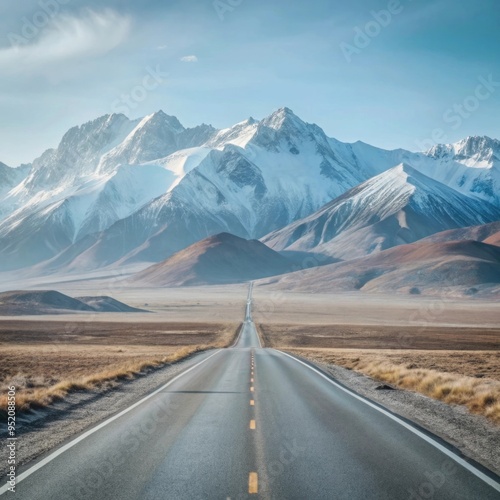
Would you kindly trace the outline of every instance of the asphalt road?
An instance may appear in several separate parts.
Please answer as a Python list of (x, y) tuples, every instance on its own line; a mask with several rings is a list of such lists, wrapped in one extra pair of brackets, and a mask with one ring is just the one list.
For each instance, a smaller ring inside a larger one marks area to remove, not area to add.
[(5, 495), (21, 500), (116, 499), (125, 500), (176, 499), (232, 499), (255, 498), (311, 500), (316, 499), (462, 499), (475, 500), (500, 498), (498, 479), (466, 463), (446, 446), (370, 402), (349, 392), (321, 373), (279, 351), (262, 348), (251, 317), (250, 288), (244, 325), (234, 347), (200, 355), (200, 362), (130, 408), (93, 428), (21, 470), (15, 495), (7, 491)]

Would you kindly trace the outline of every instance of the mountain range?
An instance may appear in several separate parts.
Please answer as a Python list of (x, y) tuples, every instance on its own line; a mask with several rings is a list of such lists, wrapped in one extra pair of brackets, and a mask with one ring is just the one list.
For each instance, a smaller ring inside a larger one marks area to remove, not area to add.
[(401, 164), (378, 175), (350, 190), (312, 214), (272, 233), (263, 238), (263, 242), (277, 251), (308, 252), (330, 256), (340, 260), (352, 259), (400, 245), (414, 242), (430, 235), (452, 228), (461, 228), (500, 220), (500, 208), (488, 202), (467, 196), (426, 176), (408, 165)]
[(56, 149), (49, 149), (31, 163), (14, 169), (0, 163), (0, 272), (31, 267), (38, 273), (83, 271), (132, 263), (147, 264), (161, 262), (193, 244), (223, 232), (245, 239), (257, 239), (295, 261), (312, 254), (320, 265), (360, 258), (423, 239), (443, 231), (491, 223), (500, 220), (500, 141), (486, 137), (469, 137), (456, 144), (438, 145), (426, 152), (415, 153), (401, 149), (388, 151), (360, 142), (350, 144), (328, 137), (319, 126), (304, 122), (288, 108), (281, 108), (262, 120), (248, 119), (221, 131), (206, 124), (186, 129), (177, 119), (161, 111), (133, 121), (121, 114), (107, 115), (67, 131)]

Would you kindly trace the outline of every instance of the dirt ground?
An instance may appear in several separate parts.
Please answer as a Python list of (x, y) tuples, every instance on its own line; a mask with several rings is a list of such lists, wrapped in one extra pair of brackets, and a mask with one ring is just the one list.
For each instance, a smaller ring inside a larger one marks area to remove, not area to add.
[(0, 383), (5, 386), (12, 383), (22, 389), (31, 389), (39, 387), (47, 387), (65, 380), (88, 376), (120, 366), (132, 366), (173, 356), (177, 353), (190, 350), (198, 346), (208, 346), (221, 347), (231, 342), (238, 327), (238, 323), (217, 323), (213, 324), (187, 323), (146, 323), (116, 322), (32, 321), (0, 320)]
[(112, 345), (174, 346), (181, 345), (207, 344), (217, 342), (224, 331), (238, 323), (218, 323), (172, 322), (144, 323), (132, 321), (90, 321), (72, 320), (71, 316), (66, 315), (66, 321), (54, 321), (0, 320), (0, 344), (8, 345), (29, 343), (34, 344), (62, 344), (66, 343), (72, 346), (79, 344)]
[(500, 307), (498, 302), (492, 302), (468, 300), (452, 300), (421, 297), (370, 295), (361, 293), (327, 294), (312, 294), (263, 291), (260, 287), (254, 287), (254, 299), (253, 318), (256, 323), (304, 325), (352, 325), (425, 326), (435, 325), (455, 327), (479, 327), (500, 328)]
[(428, 325), (423, 327), (419, 326), (343, 325), (317, 325), (271, 324), (257, 323), (266, 346), (281, 348), (380, 349), (453, 350), (485, 350), (500, 351), (500, 327), (496, 328), (449, 327)]

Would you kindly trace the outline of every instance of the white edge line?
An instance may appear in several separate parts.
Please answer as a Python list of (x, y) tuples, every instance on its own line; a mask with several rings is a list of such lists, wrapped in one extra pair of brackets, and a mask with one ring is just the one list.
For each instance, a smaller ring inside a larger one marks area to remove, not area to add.
[(245, 323), (244, 321), (241, 325), (240, 331), (237, 337), (234, 342), (230, 347), (230, 348), (234, 348), (238, 342), (241, 337), (243, 330), (245, 327)]
[(318, 370), (285, 352), (277, 350), (276, 351), (305, 366), (316, 373), (336, 387), (395, 421), (421, 438), (436, 448), (462, 466), (497, 491), (500, 491), (500, 484), (492, 478), (482, 472), (447, 448), (414, 427), (393, 414), (374, 404), (350, 390), (342, 386)]
[(263, 348), (259, 333), (256, 327), (254, 322), (253, 321), (252, 319), (252, 323), (254, 327), (256, 335), (257, 336), (260, 348)]
[[(162, 386), (153, 392), (124, 410), (105, 421), (99, 424), (73, 440), (60, 448), (36, 464), (32, 467), (16, 477), (16, 485), (47, 464), (63, 453), (77, 444), (92, 434), (101, 429), (110, 423), (119, 418), (165, 389), (181, 377), (185, 375), (207, 361), (223, 350), (221, 348), (214, 353), (198, 363), (179, 374)], [(8, 491), (9, 482), (0, 488), (0, 495)]]

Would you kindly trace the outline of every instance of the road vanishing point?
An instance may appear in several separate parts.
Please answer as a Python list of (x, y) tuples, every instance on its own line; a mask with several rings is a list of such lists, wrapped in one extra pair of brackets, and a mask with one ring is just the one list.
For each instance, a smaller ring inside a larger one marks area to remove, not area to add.
[(500, 484), (497, 476), (463, 457), (451, 446), (417, 426), (343, 386), (309, 363), (274, 349), (263, 348), (252, 319), (252, 287), (250, 283), (243, 326), (233, 347), (198, 354), (195, 363), (146, 397), (20, 469), (15, 495), (2, 486), (0, 493), (21, 500), (97, 500), (292, 499), (303, 500), (326, 499), (366, 500), (377, 499), (500, 500)]

